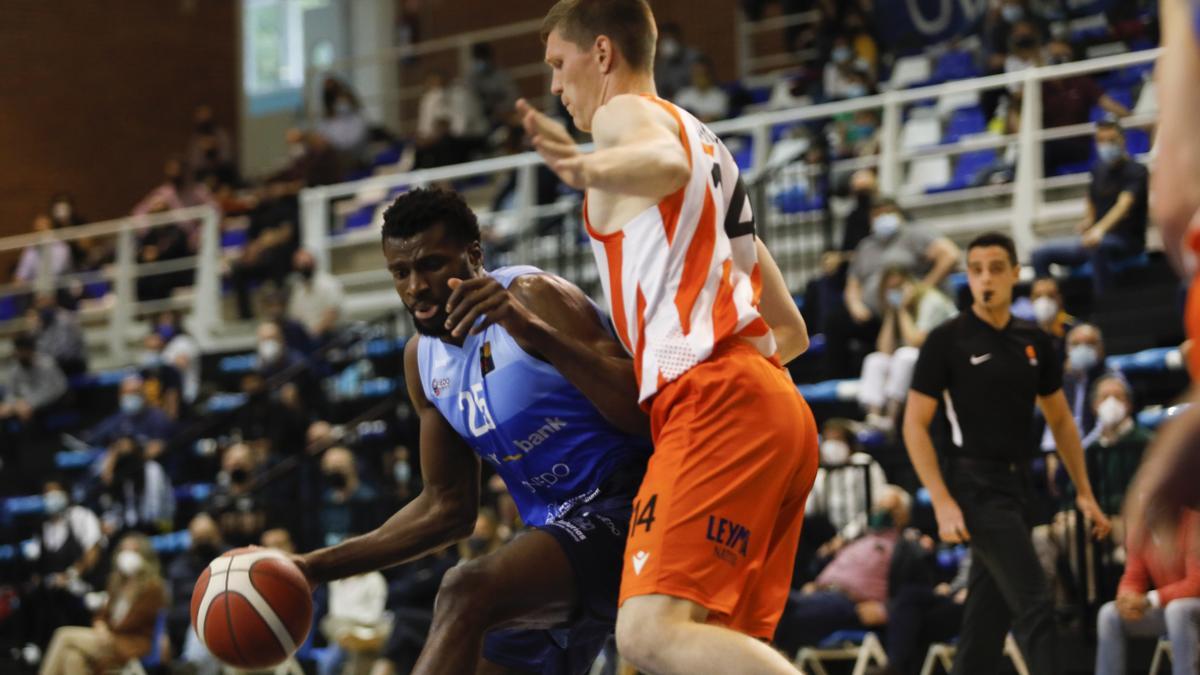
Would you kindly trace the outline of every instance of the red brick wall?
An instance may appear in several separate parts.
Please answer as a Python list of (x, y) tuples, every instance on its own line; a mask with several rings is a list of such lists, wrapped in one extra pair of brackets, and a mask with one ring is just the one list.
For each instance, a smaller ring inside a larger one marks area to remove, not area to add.
[[(214, 106), (218, 119), (236, 137), (240, 83), (238, 24), (241, 4), (235, 0), (121, 0), (115, 3), (92, 0), (3, 0), (0, 4), (0, 166), (0, 236), (28, 231), (33, 215), (45, 209), (51, 194), (61, 190), (75, 194), (81, 212), (92, 220), (122, 215), (160, 179), (163, 160), (171, 153), (184, 151), (193, 108), (204, 101)], [(0, 280), (8, 266), (0, 263)]]

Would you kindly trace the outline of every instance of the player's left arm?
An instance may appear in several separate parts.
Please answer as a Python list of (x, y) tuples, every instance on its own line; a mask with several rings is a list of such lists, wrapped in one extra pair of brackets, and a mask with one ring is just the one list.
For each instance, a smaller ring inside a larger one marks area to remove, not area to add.
[(1050, 394), (1038, 396), (1037, 402), (1054, 437), (1058, 452), (1075, 486), (1078, 495), (1077, 502), (1080, 509), (1093, 523), (1095, 536), (1100, 537), (1106, 536), (1111, 528), (1111, 524), (1096, 502), (1087, 472), (1082, 445), (1076, 425), (1062, 389), (1058, 388)]
[(649, 435), (648, 419), (638, 404), (639, 391), (631, 359), (620, 343), (612, 337), (593, 304), (579, 288), (561, 278), (546, 274), (519, 276), (507, 289), (489, 276), (460, 281), (451, 279), (452, 294), (447, 304), (449, 312), (448, 325), (455, 335), (477, 334), (493, 323), (501, 324), (523, 348), (550, 363), (595, 406), (608, 422), (625, 432), (645, 436)]
[(789, 291), (784, 278), (776, 263), (763, 242), (756, 237), (756, 251), (762, 284), (762, 292), (759, 304), (760, 313), (774, 334), (780, 361), (785, 364), (804, 353), (809, 348), (809, 338), (806, 323)]
[(591, 123), (596, 149), (593, 153), (581, 154), (575, 145), (545, 135), (535, 134), (533, 143), (550, 167), (568, 184), (578, 189), (596, 189), (611, 193), (661, 199), (677, 191), (688, 183), (691, 173), (690, 159), (683, 148), (676, 123), (654, 103), (633, 95), (621, 95), (614, 98), (597, 110)]

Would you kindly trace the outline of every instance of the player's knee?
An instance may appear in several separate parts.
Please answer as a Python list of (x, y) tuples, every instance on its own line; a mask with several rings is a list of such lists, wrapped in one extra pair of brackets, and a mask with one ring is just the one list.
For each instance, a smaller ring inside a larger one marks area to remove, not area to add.
[(663, 645), (671, 642), (669, 634), (673, 626), (672, 617), (660, 611), (659, 607), (643, 595), (626, 600), (619, 610), (615, 630), (618, 652), (640, 670), (653, 672), (659, 670), (656, 665), (663, 652)]
[(486, 567), (477, 561), (473, 561), (453, 567), (443, 577), (438, 593), (436, 611), (450, 613), (463, 620), (486, 621), (490, 599), (493, 595), (492, 590), (492, 576)]

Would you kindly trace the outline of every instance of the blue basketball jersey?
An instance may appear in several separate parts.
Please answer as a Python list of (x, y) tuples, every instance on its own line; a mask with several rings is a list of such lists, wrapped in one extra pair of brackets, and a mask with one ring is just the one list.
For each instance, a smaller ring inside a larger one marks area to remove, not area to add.
[[(549, 364), (526, 353), (502, 327), (492, 324), (481, 335), (468, 335), (461, 347), (423, 335), (418, 346), (420, 377), (425, 396), (468, 444), (486, 461), (492, 464), (507, 485), (526, 525), (544, 525), (596, 495), (602, 482), (619, 468), (645, 463), (650, 451), (649, 441), (621, 432), (607, 422), (589, 400)], [(511, 266), (488, 273), (506, 288), (517, 276), (544, 273), (532, 266)]]

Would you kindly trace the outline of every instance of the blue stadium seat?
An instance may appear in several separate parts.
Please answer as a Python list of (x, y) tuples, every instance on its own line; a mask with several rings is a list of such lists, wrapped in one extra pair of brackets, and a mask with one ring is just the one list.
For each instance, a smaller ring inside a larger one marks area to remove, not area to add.
[(240, 247), (245, 245), (248, 240), (248, 231), (244, 228), (236, 228), (238, 229), (225, 230), (221, 232), (221, 247), (225, 248)]
[(211, 413), (231, 411), (240, 407), (245, 403), (246, 395), (241, 393), (221, 393), (211, 396), (207, 402), (207, 411)]
[(84, 286), (84, 297), (93, 299), (97, 298), (101, 298), (108, 294), (112, 289), (112, 284), (108, 281), (102, 280), (86, 283)]
[(795, 185), (782, 191), (774, 197), (774, 206), (783, 213), (790, 214), (819, 210), (824, 208), (825, 202), (823, 195), (810, 195), (806, 187), (799, 185)]
[(150, 537), (151, 544), (154, 550), (161, 555), (178, 553), (186, 550), (190, 545), (190, 533), (187, 529), (178, 531), (154, 536)]
[(0, 321), (5, 321), (10, 320), (16, 317), (18, 313), (17, 295), (5, 295), (0, 297)]
[(350, 214), (345, 220), (344, 227), (347, 231), (369, 226), (374, 218), (377, 205), (371, 204), (362, 207)]
[(1071, 175), (1085, 173), (1089, 173), (1094, 163), (1093, 159), (1085, 162), (1080, 162), (1061, 164), (1054, 167), (1050, 173), (1054, 176), (1058, 176)]
[[(1144, 269), (1149, 267), (1150, 262), (1149, 255), (1144, 252), (1137, 255), (1121, 259), (1113, 263), (1113, 272), (1117, 274), (1136, 269)], [(1073, 269), (1070, 275), (1073, 278), (1086, 278), (1092, 276), (1093, 272), (1092, 263), (1088, 262), (1080, 266)]]
[(975, 60), (975, 56), (971, 52), (954, 50), (946, 52), (935, 61), (933, 73), (931, 79), (935, 82), (944, 82), (978, 77), (982, 74)]
[(381, 151), (375, 155), (372, 161), (372, 166), (377, 167), (387, 165), (396, 164), (400, 159), (403, 147), (399, 146), (393, 146)]
[(844, 380), (829, 380), (816, 383), (798, 385), (798, 389), (807, 402), (831, 403), (846, 400), (850, 400), (849, 391), (852, 391), (851, 386), (857, 386), (858, 379), (848, 379)]
[(55, 465), (60, 470), (73, 470), (82, 469), (92, 465), (106, 451), (102, 448), (92, 448), (94, 449), (70, 451), (61, 451), (55, 454)]
[(962, 137), (986, 132), (987, 124), (982, 108), (978, 106), (971, 106), (955, 110), (952, 114), (946, 125), (942, 140), (943, 143), (954, 143), (959, 141)]
[(1139, 425), (1151, 430), (1157, 429), (1163, 422), (1176, 416), (1188, 409), (1190, 404), (1174, 405), (1176, 406), (1154, 408), (1141, 411), (1137, 416), (1137, 421)]
[(176, 501), (184, 502), (188, 501), (197, 502), (202, 502), (208, 499), (212, 492), (215, 486), (211, 483), (194, 483), (196, 484), (183, 485), (176, 487), (173, 492)]
[[(1135, 103), (1132, 90), (1126, 86), (1109, 87), (1105, 93), (1111, 98), (1132, 110)], [(1097, 122), (1106, 118), (1108, 114), (1101, 106), (1097, 105), (1091, 109), (1088, 121)]]
[(255, 370), (258, 364), (258, 356), (254, 353), (241, 354), (223, 357), (219, 362), (218, 367), (221, 372), (227, 374), (237, 374), (249, 372)]
[(1149, 152), (1151, 145), (1148, 132), (1143, 129), (1127, 129), (1125, 133), (1126, 147), (1127, 151), (1130, 155), (1135, 157)]
[(861, 645), (869, 631), (861, 630), (840, 630), (832, 633), (820, 641), (819, 648), (825, 649), (839, 647), (848, 644), (857, 645)]
[(1150, 348), (1136, 353), (1108, 356), (1104, 363), (1108, 369), (1118, 371), (1127, 374), (1160, 373), (1184, 368), (1182, 358), (1178, 348), (1172, 347)]

